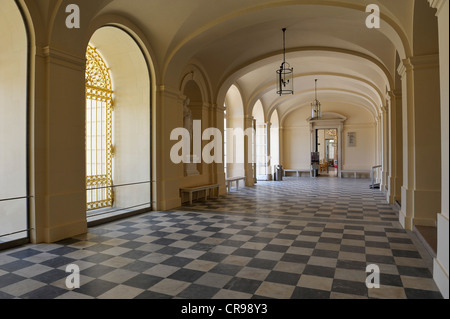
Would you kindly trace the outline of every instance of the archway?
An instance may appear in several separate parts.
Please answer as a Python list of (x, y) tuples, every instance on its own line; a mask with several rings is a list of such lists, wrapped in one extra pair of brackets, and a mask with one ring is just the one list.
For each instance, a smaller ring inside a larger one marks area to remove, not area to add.
[(239, 134), (244, 132), (244, 112), (242, 98), (238, 88), (234, 85), (232, 85), (227, 93), (225, 101), (226, 111), (226, 125), (224, 135), (226, 142), (226, 153), (227, 155), (225, 165), (226, 167), (227, 177), (240, 176), (245, 176), (245, 162), (244, 158), (245, 146), (245, 140), (243, 134)]
[[(112, 196), (110, 201), (103, 207), (88, 211), (88, 221), (92, 224), (105, 219), (121, 217), (125, 214), (133, 214), (152, 209), (151, 175), (151, 87), (149, 69), (145, 58), (140, 48), (130, 35), (118, 27), (107, 26), (99, 29), (92, 36), (89, 43), (101, 56), (106, 64), (111, 77), (112, 105), (111, 122), (107, 132), (111, 139), (111, 160), (111, 184), (87, 185), (88, 194), (92, 191), (110, 191)], [(104, 145), (101, 150), (96, 151), (104, 156), (105, 150)], [(101, 121), (96, 124), (103, 127)]]
[(0, 7), (0, 40), (2, 47), (0, 54), (0, 144), (2, 148), (0, 155), (0, 246), (18, 244), (28, 241), (29, 236), (28, 185), (28, 156), (27, 143), (28, 127), (27, 123), (28, 111), (27, 105), (28, 93), (27, 83), (28, 79), (28, 42), (27, 29), (19, 9), (14, 1), (4, 1)]

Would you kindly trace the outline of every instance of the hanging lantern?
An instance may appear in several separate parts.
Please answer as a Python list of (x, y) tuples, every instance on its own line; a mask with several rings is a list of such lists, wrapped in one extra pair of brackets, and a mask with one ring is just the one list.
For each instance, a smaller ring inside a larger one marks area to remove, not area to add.
[(317, 97), (317, 82), (318, 80), (316, 78), (315, 83), (315, 100), (312, 104), (311, 102), (312, 119), (318, 119), (322, 117), (321, 104)]
[(290, 95), (294, 94), (293, 85), (294, 80), (293, 75), (293, 69), (286, 61), (285, 37), (286, 28), (283, 28), (283, 62), (280, 67), (280, 69), (276, 71), (277, 73), (277, 93), (281, 96), (290, 94)]

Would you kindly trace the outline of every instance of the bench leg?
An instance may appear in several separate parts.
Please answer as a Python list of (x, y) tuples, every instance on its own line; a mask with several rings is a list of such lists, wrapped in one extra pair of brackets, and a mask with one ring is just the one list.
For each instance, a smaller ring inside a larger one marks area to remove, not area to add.
[(191, 206), (193, 202), (193, 193), (191, 192), (189, 192), (189, 200)]

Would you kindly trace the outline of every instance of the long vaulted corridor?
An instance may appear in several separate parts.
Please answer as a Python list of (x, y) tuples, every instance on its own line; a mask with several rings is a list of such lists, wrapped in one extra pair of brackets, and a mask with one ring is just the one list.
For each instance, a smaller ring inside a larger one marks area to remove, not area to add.
[[(449, 299), (449, 276), (449, 0), (28, 0), (0, 0), (0, 299), (166, 299), (167, 317), (178, 318), (177, 300), (183, 300), (186, 314), (199, 310), (212, 317), (211, 308), (190, 308), (192, 298), (219, 308), (218, 300), (239, 299), (244, 304), (270, 297), (284, 311), (283, 302), (300, 299)], [(282, 317), (272, 307), (270, 316)]]
[[(288, 299), (384, 298), (393, 299), (418, 298), (433, 299), (442, 297), (432, 278), (431, 258), (413, 233), (403, 230), (399, 224), (396, 210), (386, 202), (382, 192), (370, 189), (366, 179), (299, 178), (290, 177), (281, 182), (259, 182), (256, 187), (240, 189), (218, 199), (194, 202), (192, 206), (184, 206), (176, 210), (150, 213), (91, 228), (87, 234), (53, 244), (31, 245), (0, 253), (0, 298), (109, 298), (132, 299), (137, 298), (160, 299), (240, 299), (263, 298)], [(66, 288), (66, 268), (70, 263), (80, 267), (81, 287), (70, 291)], [(366, 265), (378, 265), (380, 272), (380, 287), (369, 289), (366, 285)]]

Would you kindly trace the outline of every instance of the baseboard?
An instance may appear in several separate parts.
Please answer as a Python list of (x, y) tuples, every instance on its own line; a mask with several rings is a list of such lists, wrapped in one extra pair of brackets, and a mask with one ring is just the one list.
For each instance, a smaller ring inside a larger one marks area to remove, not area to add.
[[(424, 229), (420, 226), (414, 226), (414, 231), (417, 237), (422, 243), (424, 247), (428, 252), (432, 258), (436, 258), (437, 254), (436, 248), (435, 248), (437, 244), (437, 234), (433, 235), (431, 231), (426, 230), (428, 234), (425, 234)], [(435, 236), (435, 238), (427, 238), (430, 236)], [(437, 233), (437, 229), (436, 227), (436, 231)]]
[(149, 212), (152, 210), (149, 206), (148, 208), (139, 209), (134, 211), (125, 212), (123, 213), (113, 214), (110, 216), (104, 218), (100, 218), (95, 220), (90, 220), (90, 222), (88, 218), (88, 224), (87, 222), (88, 227), (93, 227), (119, 220), (132, 217)]
[(434, 259), (433, 274), (433, 278), (440, 291), (442, 295), (445, 299), (449, 299), (449, 277), (448, 272), (447, 274), (444, 268), (443, 268), (438, 259)]

